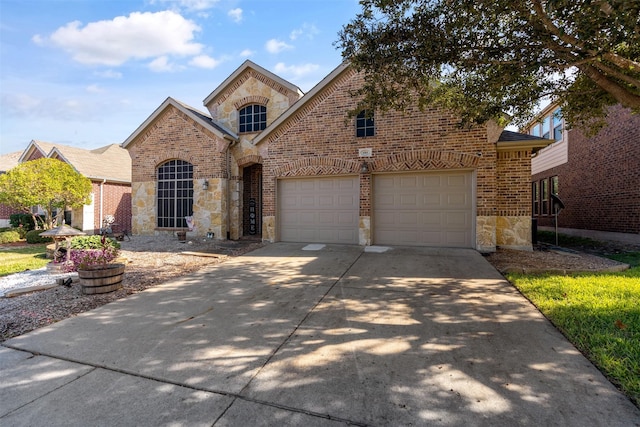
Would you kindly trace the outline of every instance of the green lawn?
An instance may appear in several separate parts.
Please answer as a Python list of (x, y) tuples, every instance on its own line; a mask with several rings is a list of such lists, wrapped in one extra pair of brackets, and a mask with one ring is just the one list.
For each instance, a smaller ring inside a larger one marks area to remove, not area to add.
[(624, 272), (614, 273), (578, 274), (566, 276), (552, 275), (539, 276), (510, 274), (506, 277), (550, 319), (559, 330), (615, 384), (640, 407), (640, 252), (617, 255), (622, 261), (636, 266)]
[(50, 260), (46, 258), (46, 244), (32, 244), (24, 247), (14, 248), (4, 248), (0, 250), (0, 277), (30, 269), (37, 269), (46, 265)]

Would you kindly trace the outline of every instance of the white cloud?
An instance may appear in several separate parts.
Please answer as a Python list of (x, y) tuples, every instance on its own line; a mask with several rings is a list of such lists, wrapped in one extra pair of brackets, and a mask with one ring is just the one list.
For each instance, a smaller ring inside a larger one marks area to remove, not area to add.
[[(204, 46), (193, 42), (194, 34), (201, 29), (193, 22), (172, 11), (164, 11), (155, 13), (132, 12), (128, 17), (120, 16), (110, 21), (92, 22), (83, 27), (78, 20), (56, 30), (48, 39), (52, 43), (70, 53), (75, 60), (81, 63), (114, 66), (118, 66), (131, 59), (145, 59), (168, 55), (186, 56), (199, 54)], [(44, 44), (44, 39), (39, 34), (31, 38), (35, 43)]]
[(104, 71), (98, 71), (94, 72), (95, 76), (107, 79), (121, 79), (123, 75), (121, 74), (123, 73), (112, 70), (106, 70)]
[(313, 39), (320, 32), (314, 24), (310, 24), (304, 23), (301, 28), (296, 29), (291, 32), (289, 36), (291, 40), (297, 40), (300, 36), (304, 36), (309, 39)]
[(87, 92), (92, 93), (100, 93), (104, 92), (104, 88), (103, 90), (99, 85), (95, 84), (88, 86), (86, 89)]
[(277, 74), (282, 74), (290, 76), (294, 78), (300, 78), (304, 76), (314, 72), (319, 69), (319, 65), (315, 64), (311, 64), (293, 65), (288, 66), (283, 63), (278, 63), (275, 65), (274, 72)]
[(243, 19), (243, 10), (240, 8), (234, 8), (236, 9), (229, 10), (227, 14), (234, 22), (238, 23), (242, 21)]
[(270, 53), (278, 53), (284, 50), (291, 49), (294, 47), (290, 45), (289, 45), (283, 41), (282, 41), (275, 39), (271, 39), (267, 41), (265, 46), (266, 50)]
[(191, 10), (199, 11), (213, 8), (220, 0), (152, 0), (150, 4), (162, 3), (160, 4), (168, 3), (184, 9)]
[(200, 55), (193, 58), (189, 63), (189, 64), (199, 68), (212, 69), (216, 68), (222, 61), (218, 60), (207, 55)]
[(167, 56), (162, 56), (155, 59), (148, 64), (149, 69), (155, 72), (172, 72), (177, 70), (178, 68), (174, 63), (170, 63)]
[(250, 49), (246, 49), (241, 52), (240, 53), (240, 57), (249, 57), (254, 55), (255, 53), (255, 51), (253, 51)]
[(2, 110), (11, 115), (26, 115), (43, 104), (42, 99), (34, 97), (28, 94), (20, 93), (15, 94), (4, 94), (0, 100), (0, 105), (2, 106)]

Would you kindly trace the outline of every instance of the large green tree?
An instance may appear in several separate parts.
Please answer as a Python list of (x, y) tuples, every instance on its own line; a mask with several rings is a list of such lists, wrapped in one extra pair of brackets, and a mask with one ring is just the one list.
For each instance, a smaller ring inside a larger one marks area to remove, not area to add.
[[(22, 163), (0, 176), (0, 203), (10, 206), (21, 211), (32, 215), (31, 208), (39, 205), (46, 215), (42, 226), (47, 229), (53, 226), (54, 220), (53, 213), (57, 210), (60, 216), (66, 207), (76, 208), (90, 202), (91, 181), (79, 173), (70, 165), (60, 160), (48, 158), (39, 159)], [(36, 218), (34, 214), (34, 221), (37, 225)]]
[(506, 120), (504, 113), (511, 114), (514, 124), (520, 125), (531, 119), (542, 99), (550, 99), (562, 105), (565, 117), (573, 125), (587, 125), (594, 131), (602, 124), (608, 106), (619, 103), (640, 113), (640, 0), (361, 0), (362, 12), (343, 28), (336, 43), (342, 51), (343, 57), (366, 76), (366, 85), (356, 93), (363, 100), (358, 108), (403, 110), (416, 101), (421, 107), (436, 103), (457, 111), (466, 123), (481, 123), (489, 119)]

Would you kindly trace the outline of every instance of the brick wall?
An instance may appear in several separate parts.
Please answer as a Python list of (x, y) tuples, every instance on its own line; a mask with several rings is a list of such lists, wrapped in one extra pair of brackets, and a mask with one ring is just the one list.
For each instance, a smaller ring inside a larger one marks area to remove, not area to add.
[[(131, 231), (131, 186), (127, 184), (121, 184), (105, 183), (103, 186), (103, 217), (107, 215), (113, 215), (115, 218), (115, 224), (118, 224), (113, 231)], [(94, 223), (97, 231), (102, 226), (100, 223), (99, 186), (94, 183), (94, 192), (96, 196), (95, 202)]]
[(531, 216), (531, 189), (529, 185), (524, 185), (531, 174), (531, 155), (530, 151), (514, 151), (512, 152), (499, 152), (497, 160), (497, 174), (500, 178), (496, 180), (497, 200), (497, 216)]
[[(357, 139), (353, 121), (345, 123), (346, 111), (356, 105), (349, 92), (362, 84), (361, 76), (348, 69), (281, 127), (259, 144), (267, 144), (269, 150), (259, 149), (268, 153), (264, 158), (263, 203), (265, 217), (275, 215), (275, 185), (277, 176), (311, 176), (323, 174), (359, 174), (361, 161), (367, 160), (371, 172), (458, 169), (475, 169), (477, 173), (477, 199), (478, 215), (494, 215), (497, 208), (496, 171), (496, 144), (488, 142), (486, 127), (460, 129), (458, 118), (445, 111), (434, 108), (421, 112), (416, 109), (403, 113), (393, 112), (375, 115), (376, 136)], [(361, 192), (361, 216), (370, 215), (370, 192)], [(363, 159), (358, 157), (358, 148), (373, 148), (373, 157)], [(526, 209), (528, 198), (521, 208)]]
[[(610, 109), (608, 120), (608, 126), (593, 137), (588, 137), (579, 129), (568, 130), (568, 162), (533, 176), (532, 180), (537, 181), (558, 175), (559, 187), (559, 196), (566, 206), (559, 216), (559, 227), (586, 229), (640, 234), (640, 116), (632, 114), (627, 110), (617, 106)], [(553, 217), (537, 215), (539, 225), (553, 226)]]
[(13, 208), (6, 205), (0, 204), (0, 221), (5, 221), (8, 227), (8, 222), (11, 215), (17, 213), (21, 213), (20, 212)]
[(194, 179), (221, 178), (227, 178), (227, 158), (225, 154), (218, 151), (218, 144), (224, 144), (223, 140), (208, 130), (197, 124), (173, 106), (169, 106), (146, 130), (146, 132), (141, 135), (127, 147), (132, 159), (132, 182), (147, 182), (156, 180), (156, 170), (159, 165), (171, 159), (181, 159), (194, 165)]

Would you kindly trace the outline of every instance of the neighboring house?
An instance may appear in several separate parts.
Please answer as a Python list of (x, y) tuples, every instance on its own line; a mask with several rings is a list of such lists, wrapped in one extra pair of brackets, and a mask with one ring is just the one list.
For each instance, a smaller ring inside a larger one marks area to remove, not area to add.
[(589, 137), (579, 128), (567, 129), (558, 106), (550, 105), (524, 130), (532, 135), (548, 136), (555, 140), (553, 144), (541, 150), (532, 160), (532, 210), (539, 226), (550, 227), (555, 225), (551, 195), (556, 194), (564, 204), (564, 209), (558, 214), (558, 227), (570, 234), (590, 235), (585, 230), (640, 234), (640, 116), (618, 106), (610, 108), (607, 120), (607, 126), (594, 136)]
[[(0, 156), (0, 174), (6, 173), (6, 172), (19, 164), (19, 159), (22, 154), (22, 150), (18, 152), (15, 152), (6, 154)], [(5, 205), (0, 204), (0, 227), (10, 227), (10, 215), (15, 213), (15, 209)]]
[(80, 208), (65, 212), (65, 222), (90, 234), (99, 233), (105, 215), (111, 215), (115, 217), (115, 231), (131, 231), (131, 160), (127, 151), (117, 144), (113, 144), (92, 150), (83, 149), (40, 141), (32, 140), (18, 158), (16, 164), (47, 157), (61, 160), (71, 165), (77, 172), (90, 179), (92, 183), (91, 203)]
[(452, 113), (436, 108), (370, 115), (363, 113), (353, 120), (347, 120), (347, 111), (357, 106), (350, 93), (363, 83), (363, 77), (351, 67), (343, 63), (305, 95), (297, 87), (248, 60), (203, 100), (210, 116), (168, 97), (123, 144), (132, 156), (133, 234), (151, 235), (187, 230), (186, 216), (192, 217), (193, 235), (235, 239), (253, 236), (269, 241), (456, 247), (493, 251), (496, 245), (531, 250), (530, 162), (532, 150), (546, 146), (551, 141), (506, 131), (492, 123), (464, 130)]

